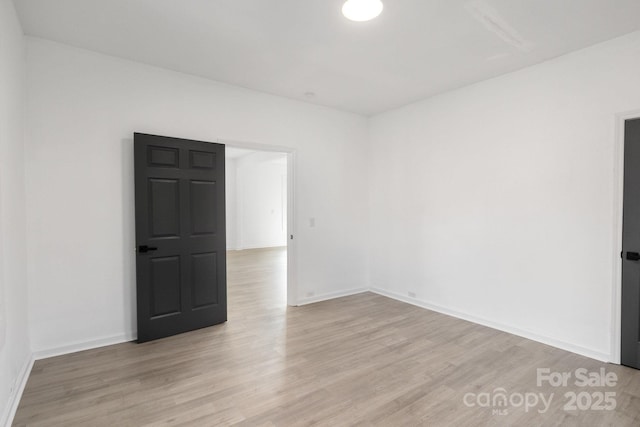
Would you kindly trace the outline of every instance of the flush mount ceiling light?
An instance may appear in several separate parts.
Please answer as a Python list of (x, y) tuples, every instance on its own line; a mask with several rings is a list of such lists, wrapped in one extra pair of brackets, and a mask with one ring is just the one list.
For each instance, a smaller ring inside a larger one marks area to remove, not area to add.
[(342, 14), (348, 19), (359, 22), (368, 21), (377, 17), (382, 12), (383, 8), (382, 0), (347, 0), (342, 7)]

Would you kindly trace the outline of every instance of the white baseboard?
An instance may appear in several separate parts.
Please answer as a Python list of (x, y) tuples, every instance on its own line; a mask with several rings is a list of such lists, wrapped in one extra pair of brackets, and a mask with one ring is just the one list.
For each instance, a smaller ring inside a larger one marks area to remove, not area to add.
[(132, 332), (128, 333), (105, 337), (93, 340), (73, 343), (57, 347), (39, 350), (34, 353), (35, 360), (37, 360), (68, 354), (91, 349), (132, 341), (137, 339), (136, 334)]
[(398, 293), (376, 288), (371, 288), (370, 291), (374, 293), (423, 308), (468, 321), (495, 329), (542, 343), (554, 347), (604, 362), (611, 362), (613, 357), (609, 354), (545, 336), (482, 318), (445, 307), (407, 296)]
[(299, 299), (296, 305), (300, 306), (314, 303), (348, 296), (357, 294), (369, 291), (369, 288), (356, 288), (352, 289), (348, 289), (348, 290), (332, 292)]
[(227, 251), (238, 251), (254, 249), (258, 249), (279, 248), (286, 248), (288, 244), (284, 243), (286, 244), (279, 244), (257, 245), (249, 245), (233, 247), (229, 247), (228, 246)]
[(10, 396), (3, 414), (0, 420), (0, 425), (10, 427), (13, 421), (23, 393), (34, 363), (34, 358), (33, 354), (30, 354), (24, 363), (18, 375), (13, 392)]

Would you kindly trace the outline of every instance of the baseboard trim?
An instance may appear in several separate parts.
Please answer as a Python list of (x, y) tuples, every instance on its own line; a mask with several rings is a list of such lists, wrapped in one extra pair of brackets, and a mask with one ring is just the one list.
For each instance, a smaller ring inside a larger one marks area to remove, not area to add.
[(137, 338), (135, 333), (130, 332), (128, 333), (115, 335), (88, 341), (77, 342), (61, 346), (35, 351), (34, 356), (35, 360), (39, 360), (77, 352), (132, 341)]
[(30, 354), (24, 363), (16, 380), (16, 385), (14, 391), (10, 396), (2, 418), (0, 421), (0, 425), (10, 427), (12, 424), (22, 396), (35, 361), (33, 354)]
[(285, 243), (284, 245), (280, 244), (270, 245), (256, 245), (240, 246), (232, 248), (227, 248), (227, 251), (239, 251), (257, 249), (267, 249), (278, 248), (282, 248), (286, 249), (287, 248), (287, 244)]
[(362, 293), (369, 291), (369, 288), (355, 288), (347, 290), (332, 292), (299, 299), (296, 305), (301, 306), (328, 300), (349, 296)]
[(416, 298), (406, 296), (393, 292), (378, 288), (370, 288), (371, 292), (390, 298), (443, 314), (492, 328), (538, 342), (567, 351), (604, 362), (612, 362), (612, 355), (566, 342), (496, 322), (438, 305), (427, 302)]

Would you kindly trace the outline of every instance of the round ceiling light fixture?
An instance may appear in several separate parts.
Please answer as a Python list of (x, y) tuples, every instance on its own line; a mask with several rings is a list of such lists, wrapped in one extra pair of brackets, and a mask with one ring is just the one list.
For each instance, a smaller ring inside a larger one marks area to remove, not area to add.
[(381, 0), (347, 0), (342, 7), (342, 12), (345, 17), (350, 20), (360, 22), (371, 20), (379, 16), (383, 9), (383, 4)]

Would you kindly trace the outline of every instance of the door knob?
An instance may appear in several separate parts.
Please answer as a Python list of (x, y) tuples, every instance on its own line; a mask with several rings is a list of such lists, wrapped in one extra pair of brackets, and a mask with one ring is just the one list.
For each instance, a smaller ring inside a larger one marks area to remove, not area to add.
[(152, 247), (145, 245), (141, 245), (140, 247), (139, 245), (138, 252), (141, 253), (145, 253), (158, 250), (158, 248), (156, 247)]
[(640, 253), (636, 252), (627, 252), (626, 257), (627, 260), (637, 261), (640, 260)]

